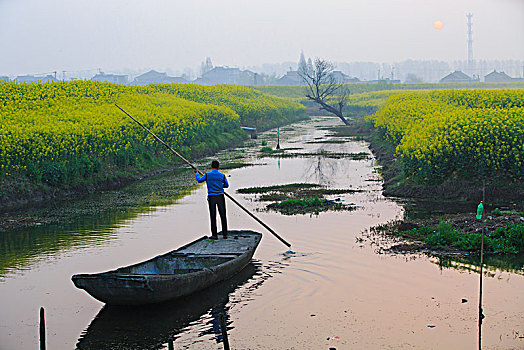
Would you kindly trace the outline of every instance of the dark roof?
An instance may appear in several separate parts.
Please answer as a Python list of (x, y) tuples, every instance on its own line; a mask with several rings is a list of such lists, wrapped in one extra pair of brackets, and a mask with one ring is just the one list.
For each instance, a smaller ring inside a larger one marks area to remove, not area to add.
[(183, 84), (188, 83), (190, 82), (186, 79), (182, 77), (177, 77), (165, 76), (166, 80), (170, 82), (168, 83), (179, 84)]
[(504, 72), (498, 72), (495, 70), (492, 72), (487, 74), (486, 77), (489, 76), (501, 76), (510, 77)]
[(298, 71), (288, 71), (285, 75), (278, 79), (275, 83), (278, 85), (303, 85), (304, 83), (303, 78), (299, 75)]
[(143, 80), (147, 80), (162, 79), (166, 77), (168, 75), (165, 73), (161, 73), (154, 70), (151, 70), (136, 77), (135, 76), (135, 80), (139, 80), (137, 81)]
[(14, 81), (20, 82), (24, 82), (28, 83), (33, 82), (57, 82), (58, 80), (51, 75), (43, 76), (45, 77), (38, 77), (31, 75), (26, 75), (22, 76), (17, 76)]
[(361, 81), (357, 78), (356, 77), (352, 78), (348, 75), (338, 70), (334, 70), (330, 75), (334, 77), (336, 81), (336, 82), (341, 83), (358, 82)]
[(184, 78), (180, 77), (175, 77), (169, 76), (165, 73), (158, 72), (154, 70), (149, 71), (136, 77), (133, 84), (140, 85), (146, 85), (152, 83), (171, 83), (178, 84), (189, 83), (189, 81)]
[(461, 71), (454, 71), (441, 79), (440, 82), (471, 82), (475, 80), (473, 79)]
[(503, 81), (511, 81), (514, 79), (511, 77), (503, 72), (497, 72), (495, 69), (494, 71), (490, 73), (485, 76), (485, 79), (490, 80), (490, 79), (494, 80)]
[(92, 78), (99, 77), (127, 77), (127, 75), (110, 74), (103, 73), (99, 73), (97, 74)]
[(208, 80), (212, 84), (253, 84), (253, 80), (255, 75), (252, 71), (246, 70), (240, 70), (240, 68), (236, 68), (224, 67), (218, 66), (203, 74), (202, 73), (202, 78)]

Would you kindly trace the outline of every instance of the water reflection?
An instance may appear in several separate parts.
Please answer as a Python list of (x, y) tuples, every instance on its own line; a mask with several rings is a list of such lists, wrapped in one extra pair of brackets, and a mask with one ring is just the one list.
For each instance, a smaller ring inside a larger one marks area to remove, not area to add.
[(471, 213), (475, 212), (478, 204), (478, 202), (434, 200), (415, 200), (399, 199), (398, 202), (402, 204), (405, 209), (405, 217), (408, 219), (426, 219), (436, 215), (466, 213)]
[[(406, 243), (400, 239), (382, 234), (368, 233), (367, 231), (362, 233), (362, 237), (365, 237), (369, 246), (375, 249), (375, 253), (396, 257), (410, 261), (428, 257), (431, 262), (437, 265), (442, 269), (452, 269), (460, 271), (478, 273), (480, 272), (480, 255), (472, 253), (440, 253), (424, 247), (419, 244)], [(486, 277), (495, 277), (497, 272), (503, 271), (518, 274), (524, 276), (524, 254), (485, 254), (483, 263)], [(357, 238), (357, 242), (364, 243), (364, 238)]]
[(219, 314), (224, 314), (228, 329), (233, 329), (232, 324), (229, 319), (230, 295), (242, 286), (254, 281), (247, 289), (251, 291), (259, 287), (264, 280), (268, 278), (268, 274), (262, 273), (260, 263), (252, 262), (232, 278), (215, 285), (205, 290), (171, 302), (136, 307), (104, 306), (78, 340), (77, 349), (113, 349), (117, 348), (128, 349), (164, 349), (169, 339), (176, 339), (184, 329), (199, 320), (205, 319), (203, 327), (199, 333), (200, 337), (214, 334), (214, 339), (218, 342), (222, 342)]
[(314, 156), (309, 159), (304, 170), (303, 178), (314, 183), (323, 184), (328, 185), (330, 181), (334, 176), (341, 161), (336, 159), (330, 159), (323, 156)]
[[(120, 227), (123, 223), (140, 215), (146, 215), (156, 211), (159, 207), (172, 204), (189, 193), (195, 186), (193, 173), (183, 168), (168, 172), (164, 172), (145, 181), (140, 181), (129, 185), (117, 191), (108, 191), (76, 198), (58, 200), (22, 210), (13, 213), (13, 218), (33, 223), (38, 226), (18, 228), (0, 233), (0, 281), (10, 274), (20, 274), (37, 266), (39, 262), (52, 260), (65, 252), (106, 244), (116, 238), (115, 228)], [(61, 222), (56, 225), (48, 222)], [(9, 215), (2, 212), (2, 216)]]
[[(495, 271), (506, 271), (524, 276), (524, 254), (518, 254), (516, 255), (506, 255), (502, 256), (494, 255), (485, 255), (484, 258), (485, 274), (489, 277), (495, 277)], [(442, 269), (447, 268), (455, 269), (461, 271), (480, 273), (480, 256), (435, 256), (431, 261), (436, 264)]]
[(82, 217), (69, 224), (53, 224), (20, 229), (13, 231), (5, 232), (0, 235), (0, 278), (13, 273), (19, 274), (23, 271), (32, 269), (40, 261), (45, 260), (65, 251), (104, 244), (115, 237), (114, 228), (118, 227), (118, 223), (136, 216), (141, 210), (137, 209), (124, 212), (109, 212), (93, 217)]

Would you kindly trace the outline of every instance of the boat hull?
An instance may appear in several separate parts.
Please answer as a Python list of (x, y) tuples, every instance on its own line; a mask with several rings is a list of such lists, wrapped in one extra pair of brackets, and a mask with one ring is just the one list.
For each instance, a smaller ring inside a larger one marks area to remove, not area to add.
[[(147, 261), (112, 271), (96, 274), (82, 274), (73, 276), (72, 280), (76, 287), (83, 289), (96, 299), (108, 304), (119, 305), (135, 305), (157, 303), (185, 296), (211, 286), (216, 283), (231, 277), (243, 269), (251, 260), (261, 238), (261, 234), (251, 231), (230, 231), (228, 240), (210, 241), (203, 237), (178, 249), (154, 258)], [(170, 270), (174, 273), (165, 273)]]

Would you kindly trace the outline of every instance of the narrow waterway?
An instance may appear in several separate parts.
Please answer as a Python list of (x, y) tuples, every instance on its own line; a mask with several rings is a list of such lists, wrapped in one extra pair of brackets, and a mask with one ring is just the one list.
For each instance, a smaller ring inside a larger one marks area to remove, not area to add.
[[(403, 216), (403, 209), (393, 201), (383, 197), (375, 162), (365, 142), (343, 139), (345, 143), (319, 143), (331, 137), (325, 127), (339, 124), (334, 118), (320, 118), (296, 125), (288, 133), (296, 134), (280, 145), (295, 152), (320, 154), (319, 150), (341, 153), (369, 153), (369, 160), (338, 159), (322, 156), (278, 158), (270, 157), (248, 159), (255, 165), (227, 171), (231, 194), (292, 244), (294, 254), (285, 254), (287, 248), (232, 203), (227, 203), (230, 229), (251, 229), (265, 234), (252, 264), (232, 279), (184, 299), (161, 305), (127, 309), (106, 307), (83, 291), (75, 288), (70, 279), (73, 274), (99, 272), (138, 262), (176, 248), (207, 233), (209, 229), (205, 186), (200, 186), (174, 204), (84, 219), (69, 225), (44, 226), (7, 233), (0, 236), (0, 349), (35, 349), (38, 345), (38, 311), (42, 305), (46, 310), (48, 349), (167, 349), (167, 341), (174, 336), (176, 349), (222, 349), (217, 313), (226, 312), (231, 349), (373, 349), (378, 348), (477, 349), (478, 284), (480, 276), (465, 269), (439, 267), (435, 260), (422, 255), (396, 255), (378, 254), (375, 246), (361, 237), (366, 228)], [(524, 278), (522, 273), (490, 269), (484, 281), (484, 307), (483, 344), (486, 349), (524, 348)], [(333, 189), (350, 188), (364, 191), (330, 197), (357, 205), (357, 210), (323, 212), (318, 215), (287, 216), (264, 210), (266, 203), (257, 201), (256, 196), (236, 194), (238, 188), (295, 183), (319, 183)], [(245, 152), (247, 157), (262, 146), (258, 145)]]

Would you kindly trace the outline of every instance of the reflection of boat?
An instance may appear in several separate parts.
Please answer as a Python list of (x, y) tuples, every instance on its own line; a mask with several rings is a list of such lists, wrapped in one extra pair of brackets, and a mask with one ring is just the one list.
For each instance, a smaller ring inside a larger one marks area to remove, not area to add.
[(76, 287), (86, 290), (91, 295), (97, 299), (109, 304), (124, 305), (131, 305), (157, 303), (187, 295), (230, 277), (245, 267), (250, 261), (262, 237), (260, 233), (249, 231), (230, 231), (228, 239), (209, 240), (203, 237), (178, 249), (137, 264), (102, 273), (74, 275), (72, 279)]
[[(78, 349), (165, 349), (165, 344), (193, 322), (199, 319), (209, 311), (212, 317), (224, 311), (229, 300), (229, 294), (250, 280), (259, 268), (250, 262), (244, 269), (231, 278), (216, 284), (211, 287), (188, 296), (160, 304), (130, 307), (105, 305), (84, 332), (76, 345)], [(214, 333), (219, 337), (220, 328), (216, 329), (216, 320), (210, 319), (209, 329), (205, 334)]]

